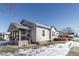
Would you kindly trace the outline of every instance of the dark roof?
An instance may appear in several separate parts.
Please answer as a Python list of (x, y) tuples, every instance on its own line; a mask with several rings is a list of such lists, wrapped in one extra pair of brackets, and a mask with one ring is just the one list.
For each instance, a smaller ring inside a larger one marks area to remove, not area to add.
[(42, 24), (32, 21), (23, 19), (20, 23), (25, 22), (29, 22), (36, 25), (37, 26), (38, 26), (50, 29), (51, 27), (47, 25)]
[(37, 26), (40, 26), (41, 27), (50, 29), (53, 28), (58, 32), (59, 32), (56, 27), (52, 26), (50, 26), (42, 24), (29, 20), (23, 19), (20, 23), (22, 24), (24, 22), (29, 22)]
[(10, 23), (13, 25), (17, 28), (22, 29), (31, 29), (28, 27), (21, 25), (23, 24), (14, 23)]

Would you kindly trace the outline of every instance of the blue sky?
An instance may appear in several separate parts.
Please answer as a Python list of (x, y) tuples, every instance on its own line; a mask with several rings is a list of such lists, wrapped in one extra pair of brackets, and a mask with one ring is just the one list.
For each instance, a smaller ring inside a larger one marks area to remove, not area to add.
[(10, 23), (13, 22), (18, 22), (18, 23), (23, 19), (28, 19), (39, 23), (44, 24), (51, 26), (53, 26), (53, 25), (59, 29), (65, 27), (70, 27), (76, 30), (79, 30), (79, 4), (57, 4), (53, 3), (51, 4), (0, 4), (0, 32), (6, 32), (8, 28)]

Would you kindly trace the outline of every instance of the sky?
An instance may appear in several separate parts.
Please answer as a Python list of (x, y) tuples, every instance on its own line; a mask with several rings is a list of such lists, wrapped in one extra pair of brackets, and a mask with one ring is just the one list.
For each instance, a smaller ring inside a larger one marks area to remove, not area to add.
[(58, 4), (54, 3), (47, 4), (43, 3), (45, 4), (36, 3), (38, 4), (34, 3), (33, 4), (27, 3), (29, 4), (25, 3), (27, 4), (0, 4), (0, 32), (7, 32), (8, 29), (11, 22), (15, 22), (20, 23), (21, 20), (24, 19), (36, 22), (41, 24), (45, 24), (50, 26), (54, 26), (58, 29), (65, 28), (66, 27), (70, 27), (77, 31), (79, 31), (79, 4), (74, 4), (76, 3), (72, 4), (65, 4), (67, 3), (63, 4), (65, 3), (61, 4), (62, 3)]

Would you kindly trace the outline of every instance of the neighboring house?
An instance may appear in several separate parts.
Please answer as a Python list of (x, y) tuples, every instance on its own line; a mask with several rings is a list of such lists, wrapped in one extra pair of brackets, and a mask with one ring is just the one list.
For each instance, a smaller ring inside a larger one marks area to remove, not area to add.
[(74, 35), (74, 36), (79, 38), (79, 31), (77, 31)]
[(20, 24), (16, 23), (11, 23), (9, 27), (8, 32), (10, 32), (11, 36), (10, 37), (11, 40), (19, 40), (18, 44), (21, 45), (25, 45), (29, 43), (38, 43), (47, 41), (52, 40), (53, 40), (53, 39), (58, 37), (59, 33), (55, 27), (51, 26), (44, 25), (37, 23), (35, 23), (31, 21), (26, 20), (22, 20)]
[(4, 34), (2, 33), (0, 33), (0, 40), (3, 40), (4, 36)]
[(79, 41), (79, 31), (77, 31), (76, 33), (75, 31), (74, 38), (73, 40), (75, 41)]
[(0, 40), (4, 40), (9, 41), (10, 39), (10, 33), (6, 32), (8, 33), (0, 33)]
[(6, 32), (8, 33), (4, 33), (4, 38), (3, 36), (4, 40), (9, 41), (10, 39), (10, 32)]
[(74, 39), (74, 33), (66, 33), (59, 31), (59, 35), (57, 41), (69, 41)]

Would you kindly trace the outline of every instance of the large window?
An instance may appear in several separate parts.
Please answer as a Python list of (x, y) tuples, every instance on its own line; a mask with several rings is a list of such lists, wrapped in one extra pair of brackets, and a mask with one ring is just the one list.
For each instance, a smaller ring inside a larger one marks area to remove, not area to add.
[(42, 36), (45, 36), (45, 30), (42, 30)]
[(52, 31), (52, 36), (55, 36), (55, 32)]

